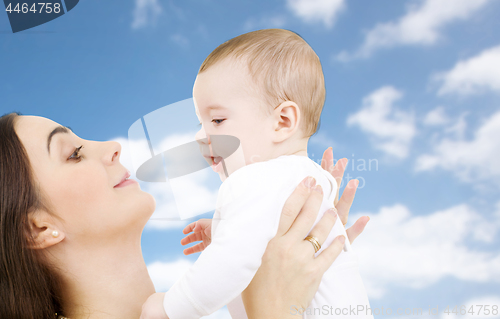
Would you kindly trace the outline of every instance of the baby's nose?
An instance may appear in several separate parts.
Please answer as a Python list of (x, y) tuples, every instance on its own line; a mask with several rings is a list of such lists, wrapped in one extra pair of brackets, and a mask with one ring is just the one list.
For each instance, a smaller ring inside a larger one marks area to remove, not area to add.
[(195, 138), (198, 143), (203, 144), (208, 144), (210, 142), (209, 139), (209, 138), (205, 132), (206, 131), (202, 128), (196, 133)]

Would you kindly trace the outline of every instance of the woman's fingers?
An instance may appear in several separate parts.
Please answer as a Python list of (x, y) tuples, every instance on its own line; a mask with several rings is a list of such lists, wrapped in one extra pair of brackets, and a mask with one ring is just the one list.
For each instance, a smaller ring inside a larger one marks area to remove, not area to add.
[[(337, 219), (337, 214), (335, 208), (331, 208), (325, 212), (321, 219), (314, 227), (308, 235), (315, 237), (318, 241), (320, 245), (323, 245), (330, 232), (334, 225)], [(315, 253), (314, 248), (312, 244), (311, 245)]]
[(321, 167), (325, 170), (329, 171), (331, 174), (333, 169), (334, 164), (333, 153), (332, 147), (330, 147), (324, 152), (321, 164)]
[(339, 193), (342, 180), (348, 160), (345, 158), (338, 160), (334, 166), (333, 150), (330, 146), (324, 153), (322, 158), (321, 167), (329, 172), (334, 178), (337, 182), (337, 193), (334, 201), (334, 205), (336, 205), (339, 198)]
[(335, 260), (341, 252), (344, 246), (345, 241), (345, 237), (343, 235), (339, 235), (334, 239), (332, 243), (319, 254), (314, 260), (319, 263), (320, 269), (322, 273), (326, 271), (331, 265)]
[(309, 177), (304, 178), (300, 184), (296, 188), (286, 201), (283, 207), (280, 219), (278, 230), (276, 236), (282, 236), (289, 230), (295, 219), (299, 213), (304, 204), (307, 200), (311, 192), (309, 187), (314, 187), (316, 182), (313, 177), (307, 176)]
[(352, 244), (355, 239), (362, 233), (366, 225), (370, 219), (368, 216), (362, 216), (355, 222), (353, 226), (346, 230), (347, 235), (350, 243)]
[(320, 185), (316, 185), (316, 187), (310, 192), (309, 196), (306, 201), (302, 208), (300, 215), (296, 217), (296, 222), (294, 222), (287, 233), (294, 238), (305, 238), (309, 232), (315, 221), (320, 208), (322, 203), (323, 195), (322, 189)]
[(341, 220), (344, 225), (347, 223), (349, 212), (353, 202), (359, 182), (359, 181), (354, 179), (349, 181), (343, 192), (342, 196), (336, 205), (337, 211), (339, 216)]
[(340, 190), (342, 183), (343, 176), (345, 171), (346, 166), (347, 168), (348, 159), (344, 158), (339, 160), (338, 160), (334, 167), (333, 168), (332, 172), (330, 172), (332, 176), (333, 176), (337, 183), (337, 191), (336, 196), (334, 200), (334, 205), (338, 205), (337, 204), (339, 200)]

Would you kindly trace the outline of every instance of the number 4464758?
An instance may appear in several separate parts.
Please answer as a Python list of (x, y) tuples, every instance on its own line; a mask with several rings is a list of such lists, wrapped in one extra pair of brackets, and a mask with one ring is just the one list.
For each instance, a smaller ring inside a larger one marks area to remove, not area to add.
[(6, 11), (10, 13), (14, 12), (19, 13), (30, 13), (28, 12), (37, 13), (60, 13), (61, 9), (61, 3), (33, 3), (30, 8), (29, 3), (17, 3), (13, 9), (12, 7), (12, 3), (9, 3), (7, 7), (6, 6)]

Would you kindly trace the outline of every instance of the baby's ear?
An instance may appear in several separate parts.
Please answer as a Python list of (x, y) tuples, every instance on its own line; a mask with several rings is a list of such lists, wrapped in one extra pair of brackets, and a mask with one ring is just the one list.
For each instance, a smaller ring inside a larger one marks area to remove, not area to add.
[(28, 241), (31, 249), (42, 249), (50, 247), (60, 242), (65, 238), (65, 234), (61, 230), (59, 226), (55, 222), (54, 217), (44, 210), (37, 210), (29, 213), (28, 216), (28, 223), (27, 236), (32, 239)]
[(291, 101), (283, 101), (279, 106), (275, 108), (274, 113), (275, 120), (274, 125), (274, 130), (276, 134), (274, 142), (281, 142), (287, 139), (293, 135), (299, 128), (301, 121), (301, 114), (300, 110), (298, 106), (295, 102)]

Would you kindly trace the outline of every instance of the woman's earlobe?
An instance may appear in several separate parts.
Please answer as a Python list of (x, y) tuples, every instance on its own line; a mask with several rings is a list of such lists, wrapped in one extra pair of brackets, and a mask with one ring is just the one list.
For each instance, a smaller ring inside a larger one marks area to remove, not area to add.
[(44, 212), (39, 212), (35, 213), (29, 213), (29, 236), (32, 238), (29, 241), (31, 249), (42, 249), (50, 247), (62, 241), (65, 237), (64, 233), (60, 230), (58, 226), (53, 223), (53, 219), (48, 213)]
[(50, 247), (61, 242), (64, 238), (65, 237), (63, 233), (55, 229), (47, 228), (37, 233), (36, 237), (32, 236), (31, 247), (29, 248), (36, 249), (42, 249)]

